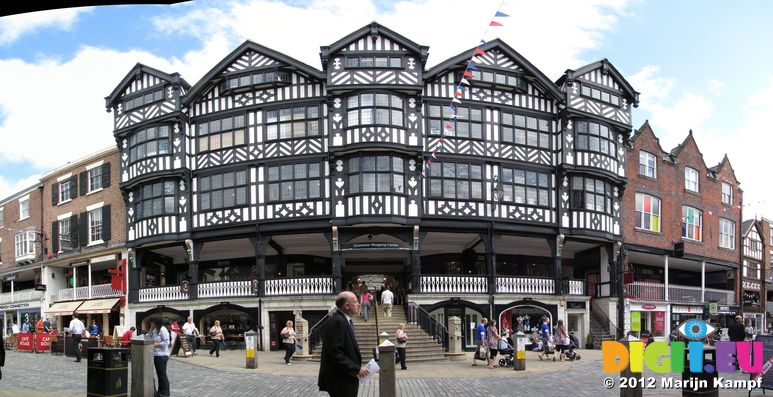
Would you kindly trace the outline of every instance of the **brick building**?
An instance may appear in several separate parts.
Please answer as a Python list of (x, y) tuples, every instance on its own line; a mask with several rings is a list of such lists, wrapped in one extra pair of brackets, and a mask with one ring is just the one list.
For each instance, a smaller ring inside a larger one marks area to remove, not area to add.
[[(670, 151), (664, 151), (647, 121), (634, 134), (627, 149), (628, 153), (627, 173), (629, 180), (623, 199), (623, 214), (625, 309), (625, 330), (650, 331), (655, 338), (666, 338), (675, 327), (686, 319), (709, 314), (709, 305), (712, 311), (711, 320), (723, 326), (729, 315), (739, 312), (737, 289), (740, 248), (741, 206), (743, 194), (726, 155), (716, 167), (707, 166), (691, 131), (682, 143)], [(707, 304), (716, 301), (717, 306)]]
[(58, 327), (67, 325), (74, 310), (86, 316), (83, 320), (90, 324), (92, 320), (96, 320), (101, 330), (112, 332), (110, 326), (119, 324), (124, 304), (122, 288), (113, 289), (111, 282), (115, 270), (126, 271), (120, 266), (125, 258), (125, 224), (123, 198), (118, 187), (119, 154), (116, 147), (110, 147), (49, 172), (41, 178), (43, 202), (43, 228), (46, 238), (43, 282), (46, 286), (45, 305), (44, 312), (53, 318)]
[(40, 314), (42, 293), (39, 286), (41, 282), (41, 261), (43, 257), (44, 247), (42, 224), (42, 185), (36, 184), (0, 201), (0, 317), (5, 327), (6, 333), (10, 330), (13, 321), (17, 321), (20, 327), (25, 322), (35, 321)]

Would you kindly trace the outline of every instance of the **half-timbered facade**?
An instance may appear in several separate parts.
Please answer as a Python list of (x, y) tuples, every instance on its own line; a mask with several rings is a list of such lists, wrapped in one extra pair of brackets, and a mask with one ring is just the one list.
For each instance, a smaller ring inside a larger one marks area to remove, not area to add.
[(767, 255), (765, 255), (766, 243), (762, 221), (756, 220), (745, 220), (742, 225), (742, 237), (743, 247), (740, 277), (741, 282), (740, 295), (745, 323), (753, 328), (757, 334), (765, 331), (767, 294), (766, 289), (766, 269), (768, 265), (766, 261)]
[(179, 77), (138, 64), (105, 100), (113, 114), (121, 161), (121, 188), (126, 196), (127, 240), (131, 249), (129, 322), (143, 326), (150, 316), (193, 317), (201, 329), (226, 318), (234, 341), (247, 329), (263, 326), (263, 347), (274, 346), (281, 323), (301, 312), (313, 325), (331, 307), (334, 293), (364, 280), (372, 290), (384, 282), (396, 290), (399, 302), (413, 301), (442, 323), (450, 316), (462, 317), (466, 343), (473, 346), (471, 326), (483, 316), (498, 318), (503, 328), (529, 331), (543, 314), (566, 321), (581, 338), (587, 333), (591, 307), (589, 295), (615, 271), (621, 238), (621, 196), (626, 183), (625, 148), (630, 130), (631, 111), (639, 95), (606, 59), (567, 73), (555, 83), (504, 42), (495, 40), (479, 46), (470, 76), (464, 77), (473, 49), (426, 69), (428, 49), (374, 22), (321, 49), (321, 71), (249, 40), (232, 52), (192, 87)]
[(743, 194), (727, 156), (715, 167), (707, 166), (691, 131), (682, 143), (670, 151), (664, 151), (649, 123), (645, 122), (635, 133), (625, 150), (627, 154), (628, 183), (622, 204), (624, 248), (623, 254), (624, 268), (624, 329), (639, 334), (648, 332), (656, 339), (667, 340), (671, 332), (688, 319), (699, 317), (709, 320), (720, 329), (725, 327), (742, 308), (738, 305), (737, 286), (740, 255), (741, 207)]

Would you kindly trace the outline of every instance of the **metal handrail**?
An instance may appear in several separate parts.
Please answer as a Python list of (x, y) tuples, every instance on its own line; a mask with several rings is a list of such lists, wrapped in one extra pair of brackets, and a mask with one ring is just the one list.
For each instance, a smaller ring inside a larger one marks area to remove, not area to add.
[(308, 338), (309, 352), (312, 352), (322, 341), (322, 336), (331, 317), (332, 310), (331, 312), (329, 312), (321, 319), (310, 328)]
[(612, 322), (608, 317), (604, 311), (602, 311), (600, 307), (596, 304), (596, 300), (591, 300), (591, 310), (594, 306), (598, 309), (594, 311), (592, 309), (591, 312), (602, 317), (603, 322), (604, 320), (608, 324), (612, 324), (615, 328), (615, 333), (614, 337), (616, 338), (620, 335), (622, 335), (622, 328), (617, 324)]
[(418, 326), (442, 345), (444, 349), (448, 349), (449, 334), (447, 328), (433, 317), (423, 308), (414, 302), (409, 302), (405, 301), (404, 306), (406, 313), (407, 321), (416, 324)]

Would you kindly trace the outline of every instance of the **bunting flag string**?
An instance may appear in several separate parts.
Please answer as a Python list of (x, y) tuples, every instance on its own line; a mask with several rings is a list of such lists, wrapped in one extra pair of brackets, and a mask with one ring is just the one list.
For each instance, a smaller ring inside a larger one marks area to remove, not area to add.
[[(425, 177), (433, 161), (437, 159), (438, 155), (444, 147), (446, 131), (455, 131), (455, 126), (457, 119), (457, 105), (461, 104), (465, 93), (470, 83), (468, 79), (474, 79), (473, 71), (478, 71), (479, 69), (475, 64), (481, 62), (476, 56), (486, 56), (487, 52), (479, 47), (486, 44), (485, 40), (481, 38), (479, 46), (475, 48), (473, 53), (463, 73), (459, 83), (456, 86), (453, 97), (448, 106), (451, 112), (446, 121), (444, 128), (441, 128), (438, 144), (431, 153), (430, 158), (426, 161), (422, 170), (421, 177)], [(504, 25), (496, 19), (509, 17), (509, 15), (497, 10), (493, 18), (488, 25), (490, 27), (500, 27)], [(504, 0), (500, 4), (498, 8), (502, 7)], [(488, 30), (487, 28), (483, 36), (485, 37)]]

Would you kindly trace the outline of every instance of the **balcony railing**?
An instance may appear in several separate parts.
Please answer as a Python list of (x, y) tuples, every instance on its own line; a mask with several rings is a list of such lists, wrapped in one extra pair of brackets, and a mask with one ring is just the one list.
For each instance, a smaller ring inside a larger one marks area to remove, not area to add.
[(497, 277), (497, 284), (496, 293), (503, 293), (536, 294), (555, 294), (555, 280), (551, 278), (533, 277)]
[(31, 301), (38, 300), (43, 296), (43, 292), (32, 289), (26, 289), (24, 290), (14, 291), (12, 296), (11, 292), (8, 292), (0, 294), (0, 304)]
[(119, 297), (123, 296), (122, 292), (118, 290), (113, 290), (111, 284), (100, 284), (91, 286), (91, 295), (89, 298), (89, 286), (75, 288), (75, 294), (73, 294), (73, 288), (66, 288), (59, 291), (59, 301), (65, 301), (79, 299), (114, 297)]
[(184, 300), (188, 299), (188, 294), (180, 292), (180, 286), (164, 286), (166, 287), (145, 288), (139, 290), (139, 302), (171, 301), (172, 300)]
[[(668, 287), (668, 301), (680, 303), (700, 303), (714, 301), (724, 304), (734, 304), (734, 291), (705, 288), (705, 299), (702, 299), (700, 287), (678, 285), (671, 283)], [(664, 283), (643, 282), (636, 281), (627, 285), (629, 295), (635, 299), (653, 301), (665, 301), (665, 287)]]
[(421, 286), (422, 293), (488, 293), (488, 286), (487, 277), (483, 276), (421, 276), (420, 280)]
[(333, 294), (333, 281), (331, 277), (307, 277), (305, 278), (285, 278), (264, 280), (265, 296), (303, 295), (310, 294)]
[(242, 281), (226, 281), (202, 283), (198, 284), (198, 298), (236, 297), (241, 296), (247, 296), (252, 295), (250, 292), (250, 280), (244, 280)]

